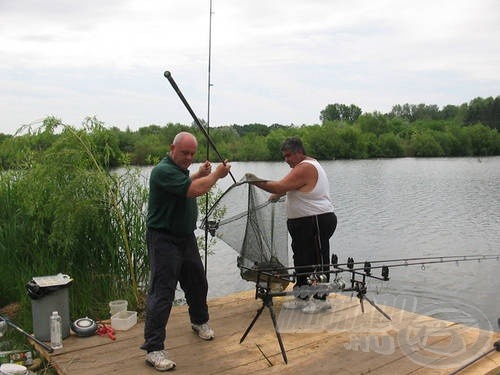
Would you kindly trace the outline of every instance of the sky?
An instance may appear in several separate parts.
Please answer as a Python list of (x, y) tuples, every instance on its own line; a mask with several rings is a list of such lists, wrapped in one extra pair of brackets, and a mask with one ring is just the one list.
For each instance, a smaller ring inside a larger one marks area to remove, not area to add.
[(209, 0), (0, 0), (0, 133), (13, 134), (25, 124), (36, 128), (46, 116), (54, 116), (64, 123), (79, 127), (87, 117), (94, 116), (108, 127), (136, 130), (141, 127), (171, 123), (191, 124), (194, 120), (163, 73), (168, 70), (197, 117), (209, 122), (209, 126), (259, 124), (308, 125), (320, 123), (320, 112), (329, 104), (357, 105), (364, 113), (389, 112), (395, 104), (460, 105), (477, 97), (500, 96), (500, 0), (348, 0), (212, 0), (212, 14)]

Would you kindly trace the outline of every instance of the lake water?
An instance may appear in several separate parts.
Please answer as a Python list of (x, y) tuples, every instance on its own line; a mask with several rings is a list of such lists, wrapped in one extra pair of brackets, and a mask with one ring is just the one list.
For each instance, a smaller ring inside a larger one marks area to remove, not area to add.
[[(355, 262), (420, 257), (489, 254), (500, 254), (500, 157), (483, 158), (405, 158), (399, 159), (322, 161), (323, 165), (329, 177), (332, 197), (338, 219), (337, 229), (331, 240), (332, 252), (338, 254), (340, 263), (345, 263), (348, 257), (353, 257)], [(500, 316), (499, 280), (500, 260), (465, 262), (391, 268), (389, 282), (375, 281), (368, 283), (369, 297), (382, 304), (395, 304), (410, 309), (449, 320), (467, 323), (472, 319), (482, 328), (498, 330), (497, 320)], [(209, 298), (255, 288), (254, 284), (241, 280), (236, 264), (236, 252), (219, 242), (214, 249), (215, 254), (208, 257)], [(262, 178), (279, 179), (290, 170), (285, 162), (234, 162), (231, 172), (237, 181), (248, 171)], [(233, 182), (229, 176), (217, 185), (223, 191)], [(148, 175), (149, 168), (144, 171)]]

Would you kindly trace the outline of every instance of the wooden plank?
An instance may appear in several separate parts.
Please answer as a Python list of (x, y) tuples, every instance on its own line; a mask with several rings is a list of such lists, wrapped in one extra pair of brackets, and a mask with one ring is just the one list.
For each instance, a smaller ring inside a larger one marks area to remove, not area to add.
[[(361, 313), (358, 300), (353, 302), (348, 299), (341, 301), (343, 297), (338, 296), (340, 304), (333, 301), (333, 310), (326, 314), (314, 315), (316, 320), (311, 320), (309, 328), (314, 333), (303, 333), (308, 331), (307, 320), (308, 315), (304, 313), (306, 320), (298, 319), (303, 325), (292, 334), (284, 335), (286, 343), (287, 353), (290, 360), (290, 365), (284, 367), (280, 365), (274, 367), (267, 372), (272, 373), (279, 372), (290, 373), (316, 371), (323, 373), (328, 369), (337, 373), (351, 372), (354, 366), (365, 363), (358, 357), (367, 356), (364, 352), (358, 353), (347, 349), (351, 335), (355, 332), (364, 332), (374, 328), (378, 336), (381, 332), (394, 331), (392, 323), (388, 321), (377, 311), (372, 307), (365, 307), (365, 314)], [(364, 371), (353, 371), (353, 373), (359, 373)], [(300, 311), (294, 314), (301, 315)], [(339, 311), (335, 308), (340, 306)]]
[[(373, 373), (377, 374), (392, 373), (404, 374), (425, 373), (440, 373), (440, 369), (426, 368), (410, 357), (415, 354), (403, 351), (398, 343), (398, 333), (416, 321), (432, 324), (438, 321), (444, 333), (435, 332), (427, 344), (434, 345), (447, 345), (446, 328), (453, 327), (454, 323), (440, 321), (383, 305), (382, 309), (394, 318), (390, 323), (369, 304), (365, 304), (365, 314), (361, 312), (358, 300), (340, 295), (329, 296), (334, 309), (323, 314), (306, 315), (300, 312), (281, 309), (284, 298), (274, 298), (273, 304), (289, 363), (284, 363), (267, 306), (263, 311), (243, 343), (239, 341), (263, 302), (255, 299), (254, 290), (209, 300), (210, 322), (216, 333), (215, 339), (211, 341), (200, 340), (191, 330), (186, 306), (173, 307), (168, 326), (166, 344), (170, 357), (177, 363), (176, 374), (247, 374), (255, 371), (263, 374), (284, 373)], [(106, 337), (95, 336), (84, 338), (72, 336), (64, 340), (64, 348), (51, 355), (45, 354), (51, 361), (59, 374), (153, 374), (158, 372), (144, 363), (145, 353), (139, 347), (143, 341), (143, 321), (127, 331), (118, 331), (116, 342)], [(482, 331), (456, 326), (456, 330), (469, 346), (474, 346), (474, 341)], [(494, 353), (479, 363), (475, 369), (486, 372), (498, 367), (498, 353)], [(443, 356), (436, 356), (434, 364), (438, 365)], [(385, 348), (383, 340), (393, 346)], [(367, 339), (380, 340), (371, 344)]]

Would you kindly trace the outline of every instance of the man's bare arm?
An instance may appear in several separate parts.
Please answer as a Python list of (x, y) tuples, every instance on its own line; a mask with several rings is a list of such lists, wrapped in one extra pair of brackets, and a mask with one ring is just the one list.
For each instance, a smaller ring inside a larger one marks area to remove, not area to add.
[(266, 191), (281, 196), (285, 194), (289, 191), (296, 190), (307, 189), (308, 185), (311, 185), (311, 189), (315, 185), (317, 178), (317, 172), (313, 165), (306, 164), (301, 164), (292, 169), (284, 178), (278, 181), (268, 181), (256, 182), (253, 184)]
[(229, 173), (231, 166), (227, 160), (223, 163), (219, 164), (215, 170), (211, 173), (205, 176), (192, 179), (192, 181), (186, 195), (187, 197), (191, 198), (200, 196), (208, 192), (211, 188), (219, 179), (225, 177)]

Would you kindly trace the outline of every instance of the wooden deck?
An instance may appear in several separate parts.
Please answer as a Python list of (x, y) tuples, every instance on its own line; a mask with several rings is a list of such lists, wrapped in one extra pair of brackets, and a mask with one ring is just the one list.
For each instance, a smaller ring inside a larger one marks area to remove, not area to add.
[[(264, 310), (244, 341), (240, 345), (240, 339), (259, 309), (263, 305), (260, 299), (256, 300), (254, 290), (209, 300), (210, 323), (216, 334), (215, 340), (203, 341), (192, 332), (189, 323), (186, 306), (174, 307), (167, 329), (167, 348), (170, 358), (176, 362), (175, 374), (246, 374), (250, 373), (269, 374), (390, 374), (448, 374), (492, 348), (494, 342), (500, 338), (500, 332), (483, 331), (453, 323), (441, 321), (388, 307), (381, 306), (392, 318), (392, 322), (388, 321), (370, 305), (365, 302), (365, 314), (361, 313), (358, 299), (338, 295), (330, 295), (333, 309), (323, 314), (307, 315), (297, 311), (280, 310), (284, 297), (274, 298), (274, 306), (288, 360), (288, 364), (284, 363), (268, 307)], [(143, 341), (143, 322), (139, 323), (127, 331), (118, 331), (115, 342), (106, 337), (96, 336), (85, 338), (71, 336), (64, 340), (64, 349), (56, 350), (52, 355), (42, 352), (51, 362), (58, 374), (76, 375), (81, 374), (154, 374), (159, 373), (144, 363), (145, 352), (139, 349)], [(459, 374), (500, 374), (500, 353), (494, 351)], [(462, 353), (453, 356), (450, 361), (449, 352)], [(407, 336), (409, 340), (400, 340)]]

